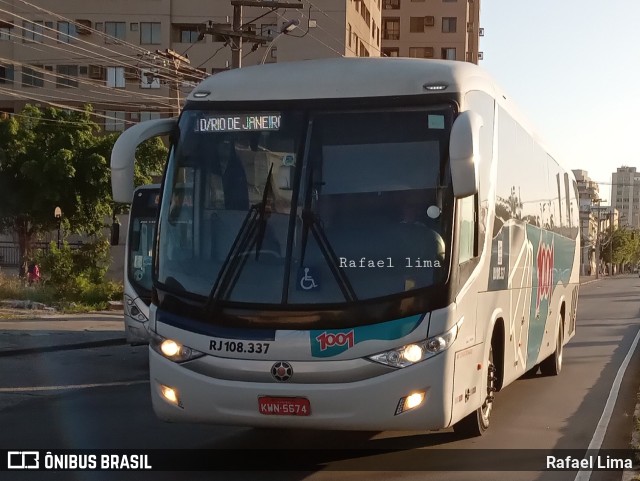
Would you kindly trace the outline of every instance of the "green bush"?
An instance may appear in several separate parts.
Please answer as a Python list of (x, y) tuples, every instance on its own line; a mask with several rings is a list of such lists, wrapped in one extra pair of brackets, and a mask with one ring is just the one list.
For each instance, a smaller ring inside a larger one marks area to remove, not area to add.
[(105, 276), (110, 260), (110, 247), (107, 240), (102, 239), (84, 245), (77, 249), (72, 249), (66, 241), (58, 248), (55, 243), (51, 243), (48, 251), (38, 253), (34, 260), (39, 265), (43, 283), (33, 289), (29, 298), (33, 300), (33, 294), (37, 291), (48, 298), (53, 297), (55, 306), (67, 308), (72, 304), (76, 304), (76, 310), (85, 308), (94, 309), (105, 309), (109, 300), (122, 300), (123, 288), (121, 284), (105, 280)]

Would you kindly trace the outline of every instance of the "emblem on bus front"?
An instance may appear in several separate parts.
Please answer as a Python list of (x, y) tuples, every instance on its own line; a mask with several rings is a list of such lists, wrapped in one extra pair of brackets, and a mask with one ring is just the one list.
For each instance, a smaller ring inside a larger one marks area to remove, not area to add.
[(292, 377), (293, 373), (293, 368), (289, 363), (285, 362), (276, 362), (271, 369), (271, 374), (277, 381), (282, 382), (288, 381)]

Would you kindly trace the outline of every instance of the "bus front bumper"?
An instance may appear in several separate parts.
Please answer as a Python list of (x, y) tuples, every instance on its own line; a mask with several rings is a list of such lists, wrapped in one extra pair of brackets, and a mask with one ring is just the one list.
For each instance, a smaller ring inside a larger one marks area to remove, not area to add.
[[(450, 392), (450, 386), (445, 383), (446, 355), (439, 355), (410, 367), (393, 371), (387, 374), (359, 381), (342, 383), (300, 384), (281, 382), (241, 382), (215, 378), (194, 372), (165, 358), (150, 349), (150, 377), (153, 408), (157, 416), (165, 421), (259, 427), (352, 430), (401, 430), (416, 431), (435, 430), (447, 427), (451, 414), (451, 398), (445, 399), (444, 393)], [(275, 398), (303, 398), (308, 400), (311, 412), (307, 415), (284, 415), (264, 414), (260, 412), (259, 398), (265, 396)], [(397, 414), (400, 401), (415, 392), (425, 392), (425, 400), (417, 407)], [(168, 401), (162, 391), (168, 388), (177, 396), (173, 402)]]

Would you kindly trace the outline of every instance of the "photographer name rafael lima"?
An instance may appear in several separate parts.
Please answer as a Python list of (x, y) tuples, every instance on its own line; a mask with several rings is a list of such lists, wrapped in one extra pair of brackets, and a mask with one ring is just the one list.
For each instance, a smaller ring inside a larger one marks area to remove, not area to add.
[(546, 469), (605, 469), (609, 470), (624, 469), (633, 469), (633, 460), (630, 458), (617, 458), (609, 456), (593, 455), (595, 456), (587, 456), (583, 458), (578, 458), (571, 456), (562, 457), (550, 456), (546, 456)]
[[(393, 257), (388, 257), (380, 259), (372, 259), (364, 257), (357, 259), (351, 259), (344, 257), (339, 257), (339, 268), (395, 268)], [(418, 257), (414, 258), (410, 257), (405, 257), (403, 266), (406, 268), (441, 268), (441, 263), (439, 259), (432, 260), (430, 259), (422, 259)]]

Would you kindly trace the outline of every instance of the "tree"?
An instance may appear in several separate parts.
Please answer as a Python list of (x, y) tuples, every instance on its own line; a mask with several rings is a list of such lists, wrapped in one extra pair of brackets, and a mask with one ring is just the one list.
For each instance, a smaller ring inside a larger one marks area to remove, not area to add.
[(601, 259), (606, 263), (611, 263), (619, 265), (623, 268), (626, 264), (636, 264), (640, 255), (640, 238), (633, 232), (625, 228), (618, 228), (611, 234), (607, 233), (605, 238), (601, 245)]
[[(112, 214), (109, 156), (117, 135), (100, 135), (100, 127), (91, 120), (92, 109), (89, 105), (82, 111), (65, 111), (53, 108), (43, 108), (27, 105), (20, 115), (0, 121), (0, 230), (15, 232), (19, 245), (23, 273), (26, 268), (26, 260), (30, 257), (33, 242), (42, 234), (57, 229), (57, 221), (54, 216), (54, 207), (59, 206), (62, 211), (65, 231), (95, 236), (100, 234), (104, 225), (104, 219)], [(166, 149), (158, 139), (141, 148), (141, 158), (136, 169), (138, 182), (149, 180), (152, 173), (160, 170), (166, 157)]]

